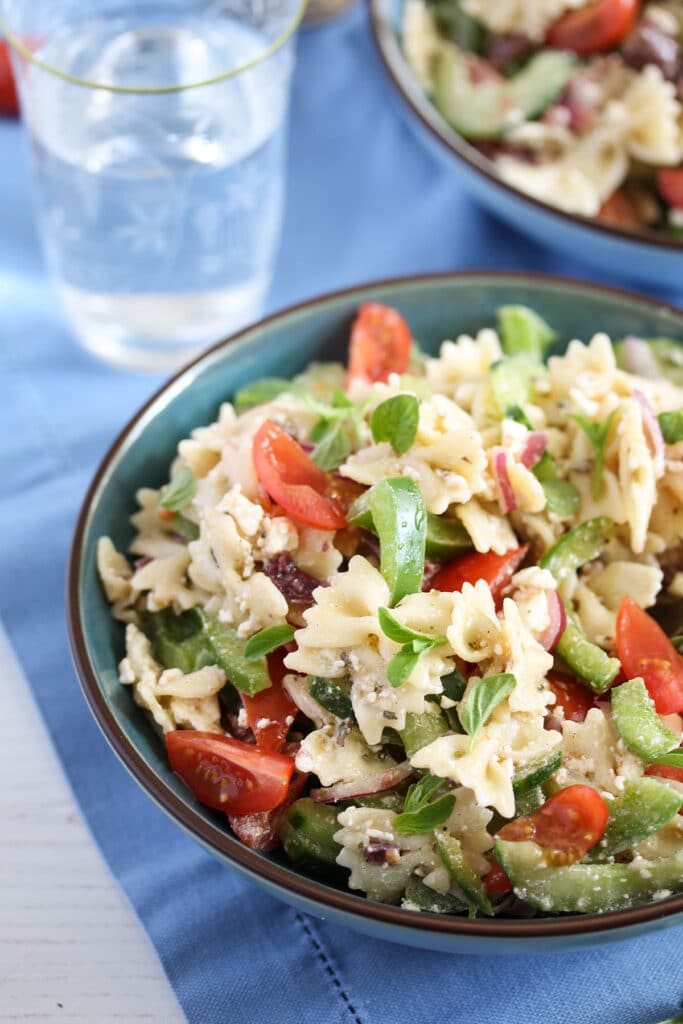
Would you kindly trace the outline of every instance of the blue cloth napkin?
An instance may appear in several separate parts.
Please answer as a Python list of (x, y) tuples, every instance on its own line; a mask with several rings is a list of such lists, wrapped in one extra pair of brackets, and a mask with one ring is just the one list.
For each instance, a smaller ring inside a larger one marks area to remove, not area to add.
[[(442, 1020), (512, 1024), (652, 1024), (677, 1012), (683, 999), (679, 929), (579, 954), (509, 958), (450, 956), (417, 951), (366, 938), (303, 915), (264, 894), (221, 865), (170, 822), (129, 778), (101, 737), (81, 697), (66, 645), (62, 597), (67, 550), (79, 504), (96, 465), (117, 431), (160, 381), (113, 370), (95, 362), (71, 341), (44, 273), (32, 220), (25, 144), (19, 126), (2, 122), (0, 138), (0, 614), (29, 677), (53, 739), (94, 836), (149, 933), (191, 1024), (321, 1024), (388, 1024), (403, 1020), (424, 1024)], [(370, 39), (365, 11), (357, 7), (333, 24), (301, 34), (292, 105), (290, 163), (285, 229), (270, 305), (271, 309), (328, 289), (377, 277), (434, 269), (488, 267), (549, 270), (591, 276), (572, 255), (550, 254), (510, 231), (472, 204), (445, 167), (437, 165), (398, 115)]]

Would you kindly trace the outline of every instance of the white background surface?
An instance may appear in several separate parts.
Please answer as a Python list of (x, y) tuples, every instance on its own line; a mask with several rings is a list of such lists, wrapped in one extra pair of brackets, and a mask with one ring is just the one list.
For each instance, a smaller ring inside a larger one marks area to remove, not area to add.
[(140, 1021), (179, 1024), (186, 1020), (171, 990), (154, 951), (125, 898), (113, 880), (78, 811), (27, 684), (0, 623), (0, 705), (3, 709), (3, 732), (0, 747), (0, 993), (0, 1022), (18, 1021), (102, 1024), (135, 1024)]

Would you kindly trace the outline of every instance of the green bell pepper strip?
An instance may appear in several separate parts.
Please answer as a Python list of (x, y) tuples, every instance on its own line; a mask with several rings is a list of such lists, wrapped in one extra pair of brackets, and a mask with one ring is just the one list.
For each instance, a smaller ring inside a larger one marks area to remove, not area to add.
[(253, 696), (259, 692), (270, 687), (271, 683), (265, 658), (249, 663), (244, 656), (247, 640), (238, 636), (236, 630), (220, 621), (217, 616), (198, 609), (205, 636), (214, 652), (215, 658), (214, 662), (225, 671), (228, 680), (239, 690), (248, 696)]
[(447, 722), (440, 713), (417, 713), (407, 712), (405, 726), (399, 733), (407, 758), (411, 757), (418, 751), (449, 731)]
[(287, 812), (280, 834), (283, 847), (286, 855), (290, 861), (305, 870), (324, 875), (341, 872), (336, 863), (336, 858), (342, 848), (334, 839), (334, 835), (339, 829), (337, 818), (338, 808), (315, 802), (309, 798), (301, 798), (293, 803)]
[[(451, 560), (473, 548), (471, 539), (462, 523), (458, 520), (449, 519), (427, 512), (426, 541), (426, 556), (442, 560)], [(375, 532), (369, 498), (372, 488), (359, 496), (350, 507), (347, 518), (351, 524)]]
[(549, 570), (558, 584), (582, 566), (598, 557), (613, 528), (613, 521), (607, 517), (598, 517), (586, 521), (560, 537), (539, 561), (539, 566)]
[(683, 890), (683, 850), (670, 857), (653, 860), (647, 864), (647, 870), (643, 871), (641, 865), (622, 864), (576, 863), (566, 867), (547, 867), (541, 848), (532, 842), (508, 842), (497, 840), (496, 855), (503, 869), (510, 880), (518, 897), (537, 909), (551, 913), (597, 913), (625, 909), (647, 902), (659, 892), (677, 893)]
[(611, 693), (613, 721), (625, 744), (639, 757), (648, 762), (660, 757), (679, 746), (680, 737), (663, 725), (642, 678), (636, 677), (614, 688)]
[(558, 749), (543, 761), (536, 761), (525, 766), (516, 772), (512, 780), (512, 786), (515, 796), (520, 796), (529, 790), (542, 785), (561, 767), (562, 759), (562, 751)]
[(609, 818), (606, 830), (600, 841), (586, 856), (588, 861), (604, 860), (632, 847), (644, 840), (668, 823), (677, 813), (683, 805), (683, 797), (665, 783), (649, 777), (626, 782), (623, 790), (615, 799), (608, 802)]
[(310, 677), (308, 684), (309, 693), (323, 708), (336, 717), (343, 720), (355, 719), (352, 703), (348, 693), (339, 685), (327, 679), (320, 677)]
[(407, 882), (402, 905), (406, 909), (413, 909), (425, 912), (444, 914), (461, 914), (468, 909), (466, 904), (450, 893), (439, 893), (432, 889), (416, 876), (412, 875)]
[(393, 608), (404, 596), (421, 591), (424, 570), (426, 535), (426, 510), (423, 496), (414, 481), (406, 476), (383, 480), (372, 488), (369, 495), (369, 506), (380, 543), (380, 570), (390, 588), (390, 603)]
[(571, 619), (569, 611), (567, 625), (555, 649), (555, 653), (559, 655), (577, 678), (581, 682), (597, 694), (605, 693), (621, 670), (620, 662), (616, 659), (609, 657), (605, 651), (588, 640), (582, 631)]
[(539, 361), (543, 360), (547, 350), (557, 338), (556, 332), (533, 310), (521, 305), (509, 305), (498, 308), (497, 313), (499, 334), (504, 352), (508, 355), (523, 352)]
[(478, 910), (489, 916), (494, 916), (494, 910), (488, 897), (482, 880), (465, 859), (460, 841), (451, 835), (435, 832), (435, 841), (439, 855), (450, 876), (462, 894), (470, 909), (470, 916), (475, 916)]
[(167, 608), (147, 615), (144, 622), (145, 630), (151, 641), (155, 656), (164, 668), (176, 668), (186, 674), (196, 671), (203, 667), (216, 664), (215, 654), (202, 628), (201, 620), (194, 609), (178, 614)]

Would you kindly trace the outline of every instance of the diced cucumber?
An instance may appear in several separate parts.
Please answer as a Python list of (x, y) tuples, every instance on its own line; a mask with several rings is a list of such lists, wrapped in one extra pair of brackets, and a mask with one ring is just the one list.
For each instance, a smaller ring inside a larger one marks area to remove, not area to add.
[(478, 910), (489, 916), (493, 916), (494, 910), (488, 897), (482, 880), (465, 859), (459, 840), (451, 835), (435, 832), (435, 839), (439, 855), (450, 876), (469, 905), (471, 917)]
[(337, 868), (336, 858), (342, 847), (333, 838), (339, 827), (337, 820), (337, 808), (315, 802), (309, 798), (301, 798), (293, 803), (287, 813), (281, 832), (281, 839), (285, 853), (292, 862), (305, 870), (326, 874)]
[(670, 857), (654, 860), (645, 864), (617, 864), (578, 863), (565, 867), (547, 867), (541, 848), (532, 842), (507, 842), (499, 840), (496, 845), (496, 855), (519, 898), (536, 908), (549, 913), (598, 913), (624, 909), (644, 903), (661, 893), (670, 895), (683, 890), (683, 850)]
[(602, 860), (629, 849), (659, 830), (675, 816), (683, 804), (683, 797), (666, 784), (653, 778), (646, 777), (624, 783), (624, 791), (608, 804), (609, 816), (607, 828), (602, 838), (588, 855), (589, 860)]
[(459, 48), (471, 52), (479, 52), (483, 44), (485, 31), (481, 23), (468, 15), (462, 8), (460, 0), (432, 0), (432, 6), (437, 26), (441, 35), (456, 44)]
[(668, 444), (675, 444), (683, 440), (683, 409), (679, 409), (660, 413), (658, 419), (664, 440)]
[(652, 761), (678, 747), (681, 738), (675, 733), (664, 726), (657, 712), (643, 680), (637, 677), (614, 688), (611, 692), (613, 721), (625, 744), (639, 757), (646, 761)]
[(459, 914), (464, 912), (468, 909), (466, 904), (450, 893), (441, 894), (432, 889), (414, 875), (408, 879), (402, 904), (405, 909), (412, 909), (427, 912), (446, 914)]
[(561, 51), (546, 50), (535, 55), (524, 68), (512, 77), (502, 81), (473, 82), (470, 75), (471, 59), (454, 46), (444, 45), (437, 58), (434, 77), (434, 100), (438, 109), (459, 133), (470, 139), (489, 139), (498, 138), (517, 125), (540, 116), (566, 85), (574, 66), (574, 56)]
[(530, 816), (534, 814), (545, 802), (546, 798), (542, 788), (539, 786), (535, 786), (516, 795), (515, 800), (515, 817)]
[(405, 799), (405, 793), (398, 790), (389, 790), (365, 796), (356, 797), (344, 802), (344, 807), (356, 806), (392, 810), (399, 813), (403, 810)]
[(512, 780), (512, 786), (515, 796), (519, 796), (534, 788), (542, 785), (560, 768), (562, 761), (562, 751), (558, 749), (543, 761), (536, 762), (525, 766), (516, 773)]
[(501, 416), (505, 416), (508, 410), (512, 408), (520, 408), (531, 399), (532, 380), (542, 372), (542, 367), (536, 360), (532, 359), (525, 353), (519, 353), (515, 355), (505, 356), (492, 365), (489, 372), (489, 379), (493, 397)]
[(399, 733), (405, 750), (406, 756), (410, 758), (418, 751), (449, 731), (448, 726), (441, 713), (417, 713), (407, 712), (405, 726)]
[(521, 352), (525, 352), (539, 361), (543, 360), (547, 350), (557, 338), (556, 332), (533, 310), (521, 305), (506, 305), (497, 310), (499, 333), (504, 352), (509, 355)]

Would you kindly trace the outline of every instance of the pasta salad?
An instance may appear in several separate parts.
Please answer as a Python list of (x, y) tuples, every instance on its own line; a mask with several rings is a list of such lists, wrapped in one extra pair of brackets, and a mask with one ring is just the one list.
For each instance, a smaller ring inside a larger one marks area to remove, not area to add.
[(683, 892), (683, 658), (679, 652), (683, 579), (683, 355), (673, 340), (630, 337), (613, 344), (603, 332), (556, 355), (556, 332), (532, 309), (512, 305), (498, 309), (497, 324), (443, 343), (437, 356), (424, 355), (398, 311), (372, 302), (361, 307), (351, 330), (348, 364), (315, 364), (291, 380), (270, 378), (253, 382), (220, 408), (217, 420), (180, 441), (167, 486), (138, 490), (133, 539), (124, 555), (107, 536), (99, 540), (96, 565), (114, 616), (126, 626), (120, 680), (164, 737), (170, 764), (199, 801), (225, 815), (234, 834), (252, 849), (276, 852), (309, 874), (415, 911), (517, 916), (616, 910)]
[(628, 229), (656, 228), (675, 239), (683, 230), (683, 2), (679, 0), (532, 0), (406, 0), (402, 28), (403, 51), (415, 76), (448, 122), (493, 162), (498, 173), (508, 184), (568, 213), (590, 217)]

